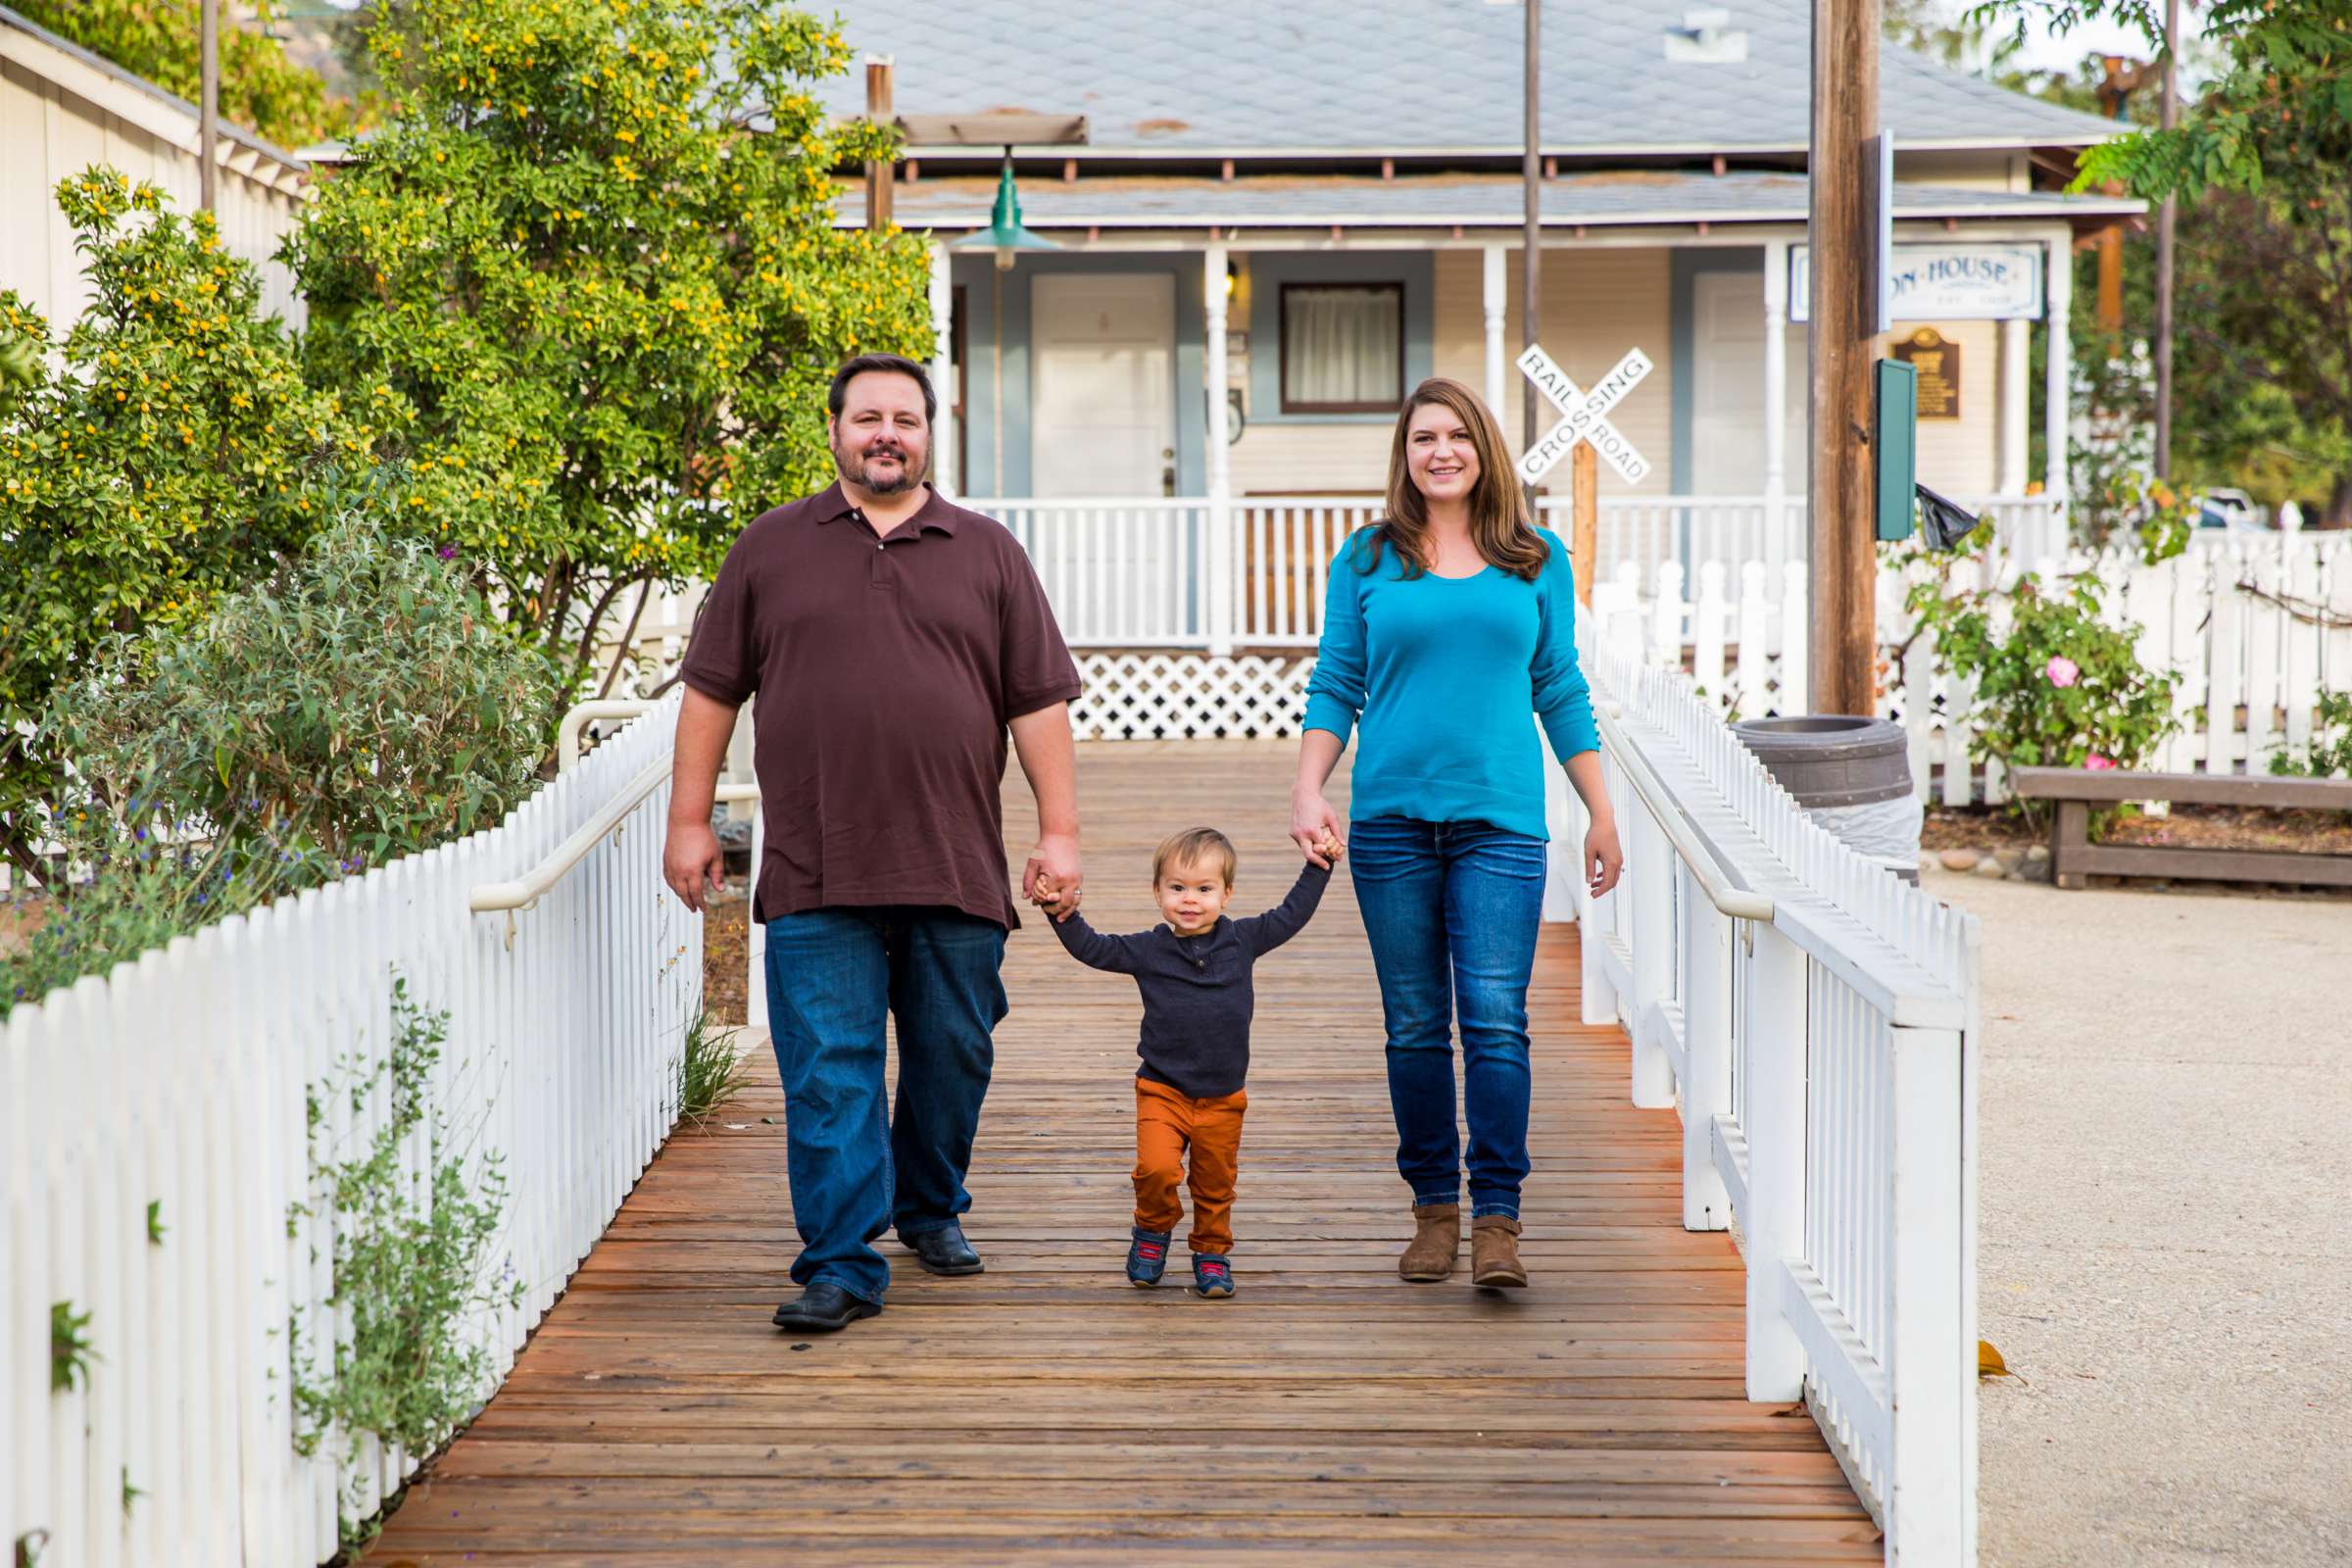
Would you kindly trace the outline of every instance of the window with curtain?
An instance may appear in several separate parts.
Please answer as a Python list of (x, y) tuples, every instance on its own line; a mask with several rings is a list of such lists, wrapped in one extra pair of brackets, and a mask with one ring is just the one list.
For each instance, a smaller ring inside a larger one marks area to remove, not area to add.
[(1398, 283), (1342, 285), (1285, 284), (1281, 294), (1281, 400), (1283, 413), (1393, 412), (1403, 399), (1403, 288)]

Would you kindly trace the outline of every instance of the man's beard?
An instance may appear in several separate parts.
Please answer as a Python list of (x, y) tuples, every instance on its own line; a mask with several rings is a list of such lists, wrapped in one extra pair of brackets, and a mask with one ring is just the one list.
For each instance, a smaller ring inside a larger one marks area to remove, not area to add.
[(892, 496), (914, 488), (920, 484), (923, 476), (921, 467), (911, 461), (904, 448), (897, 450), (898, 473), (889, 479), (877, 479), (870, 471), (870, 458), (863, 452), (850, 453), (836, 445), (834, 452), (837, 467), (843, 477), (879, 496)]

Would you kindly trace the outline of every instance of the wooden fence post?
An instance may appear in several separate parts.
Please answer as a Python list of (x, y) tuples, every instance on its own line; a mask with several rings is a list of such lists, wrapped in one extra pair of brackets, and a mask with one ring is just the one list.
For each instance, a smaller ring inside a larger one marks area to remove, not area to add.
[(1741, 939), (1754, 945), (1747, 958), (1743, 1033), (1747, 1070), (1741, 1085), (1744, 1131), (1748, 1147), (1747, 1204), (1743, 1218), (1746, 1258), (1746, 1396), (1755, 1401), (1788, 1401), (1801, 1394), (1805, 1359), (1798, 1335), (1786, 1316), (1785, 1261), (1800, 1257), (1803, 1244), (1807, 1086), (1808, 960), (1801, 949), (1771, 925), (1753, 924)]
[(1628, 1008), (1632, 1034), (1631, 1096), (1634, 1105), (1653, 1108), (1673, 1105), (1674, 1086), (1668, 1054), (1648, 1021), (1651, 1009), (1672, 1000), (1676, 936), (1672, 903), (1673, 880), (1680, 864), (1666, 836), (1646, 806), (1637, 797), (1627, 802), (1634, 839), (1624, 876), (1633, 886), (1631, 948), (1633, 992)]
[(1973, 1280), (1962, 1275), (1964, 1244), (1956, 1245), (1963, 1200), (1958, 1173), (1962, 1170), (1961, 1038), (1957, 1030), (1896, 1027), (1888, 1031), (1892, 1056), (1891, 1340), (1888, 1370), (1891, 1412), (1891, 1492), (1886, 1523), (1889, 1560), (1962, 1562), (1973, 1498), (1955, 1457), (1962, 1451), (1976, 1374), (1976, 1347), (1964, 1334)]
[(1731, 1211), (1729, 1195), (1713, 1156), (1715, 1120), (1731, 1110), (1733, 1030), (1732, 1025), (1733, 921), (1717, 909), (1697, 884), (1696, 877), (1677, 862), (1683, 876), (1684, 910), (1688, 934), (1688, 991), (1683, 1000), (1687, 1070), (1682, 1085), (1684, 1227), (1690, 1231), (1714, 1231), (1728, 1228)]

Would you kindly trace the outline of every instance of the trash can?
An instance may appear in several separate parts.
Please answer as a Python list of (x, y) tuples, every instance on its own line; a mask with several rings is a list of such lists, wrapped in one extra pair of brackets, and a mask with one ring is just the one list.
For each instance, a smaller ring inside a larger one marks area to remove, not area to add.
[(1913, 789), (1905, 732), (1890, 720), (1850, 715), (1822, 714), (1749, 720), (1734, 724), (1734, 731), (1814, 820), (1851, 848), (1916, 885), (1924, 808)]

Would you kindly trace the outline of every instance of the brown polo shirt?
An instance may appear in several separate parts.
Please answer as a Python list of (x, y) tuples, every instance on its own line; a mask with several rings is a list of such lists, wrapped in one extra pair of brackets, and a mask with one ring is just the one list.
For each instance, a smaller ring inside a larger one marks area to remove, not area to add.
[(928, 491), (922, 510), (880, 541), (838, 485), (757, 517), (735, 540), (705, 605), (681, 675), (694, 690), (732, 706), (755, 697), (755, 760), (766, 835), (753, 913), (760, 921), (820, 906), (949, 906), (1013, 928), (1018, 924), (1004, 849), (1001, 797), (1010, 719), (1079, 695), (1079, 676), (1027, 554), (1004, 525)]

